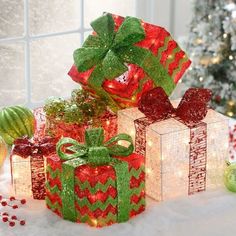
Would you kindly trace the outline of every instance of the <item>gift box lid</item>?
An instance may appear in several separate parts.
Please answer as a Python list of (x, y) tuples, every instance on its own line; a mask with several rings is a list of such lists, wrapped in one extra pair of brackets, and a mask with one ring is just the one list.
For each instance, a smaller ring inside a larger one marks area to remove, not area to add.
[[(95, 180), (99, 178), (100, 179), (102, 175), (111, 175), (115, 178), (115, 173), (113, 167), (108, 165), (100, 166), (95, 167), (95, 166), (90, 165), (86, 164), (87, 165), (82, 165), (77, 168), (75, 172), (80, 174), (78, 175), (83, 176), (84, 180), (93, 177), (94, 181)], [(141, 155), (134, 153), (126, 157), (115, 157), (121, 161), (125, 161), (129, 163), (129, 167), (132, 168), (138, 169), (144, 161), (144, 157)], [(57, 154), (53, 154), (46, 158), (48, 163), (53, 169), (58, 169), (62, 170), (61, 164), (63, 163)]]

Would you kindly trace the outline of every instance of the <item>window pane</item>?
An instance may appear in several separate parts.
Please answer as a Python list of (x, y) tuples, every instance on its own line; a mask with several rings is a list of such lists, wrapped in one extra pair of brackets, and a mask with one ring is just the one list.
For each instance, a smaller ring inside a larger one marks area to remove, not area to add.
[(18, 36), (22, 36), (24, 33), (24, 1), (22, 0), (10, 0), (12, 1), (5, 0), (1, 0), (0, 3), (0, 38), (13, 37)]
[(84, 12), (85, 20), (84, 18), (85, 23), (85, 27), (90, 27), (90, 22), (98, 17), (102, 15), (103, 12), (108, 12), (116, 14), (125, 16), (129, 15), (131, 16), (135, 16), (135, 0), (127, 0), (123, 1), (111, 0), (95, 0), (97, 1), (91, 0), (85, 0), (84, 3)]
[(24, 75), (24, 45), (19, 43), (17, 44), (0, 44), (0, 56), (1, 54), (0, 61), (0, 107), (3, 106), (19, 104), (24, 104), (26, 101), (26, 95)]
[(71, 90), (79, 85), (73, 82), (67, 74), (69, 70), (73, 63), (73, 52), (75, 49), (80, 47), (80, 34), (73, 34), (71, 35), (62, 35), (64, 36), (46, 38), (38, 40), (32, 42), (31, 47), (31, 70), (32, 92), (32, 102), (34, 103), (43, 101), (47, 98), (51, 96), (62, 96), (66, 97), (70, 96)]
[(30, 34), (34, 35), (41, 34), (57, 32), (73, 30), (80, 28), (80, 16), (81, 14), (80, 1), (78, 0), (29, 0), (29, 7), (30, 29)]

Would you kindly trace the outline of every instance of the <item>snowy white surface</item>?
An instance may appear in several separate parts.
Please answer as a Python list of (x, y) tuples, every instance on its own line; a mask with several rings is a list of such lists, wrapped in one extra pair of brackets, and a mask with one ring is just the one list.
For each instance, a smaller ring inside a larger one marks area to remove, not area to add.
[[(11, 228), (6, 224), (0, 222), (0, 236), (77, 236), (104, 236), (108, 235), (117, 236), (142, 236), (146, 235), (151, 236), (208, 236), (231, 236), (236, 234), (235, 220), (236, 216), (236, 194), (231, 193), (224, 189), (220, 189), (213, 192), (207, 192), (184, 198), (173, 201), (159, 203), (149, 200), (146, 211), (142, 214), (132, 219), (126, 223), (118, 224), (100, 229), (92, 228), (83, 224), (77, 224), (62, 220), (51, 212), (45, 208), (44, 201), (28, 200), (27, 205), (20, 209), (13, 211), (18, 215), (22, 216), (27, 220), (27, 225), (23, 226), (18, 226)], [(0, 171), (0, 193), (8, 194), (10, 190), (10, 168), (7, 160), (4, 167)]]

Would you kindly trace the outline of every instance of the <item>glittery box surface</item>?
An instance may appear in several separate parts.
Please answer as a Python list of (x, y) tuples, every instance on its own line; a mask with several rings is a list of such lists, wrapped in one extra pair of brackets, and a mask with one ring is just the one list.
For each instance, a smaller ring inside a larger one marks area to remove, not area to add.
[(236, 159), (236, 120), (232, 119), (231, 118), (229, 125), (229, 147), (230, 157), (230, 161), (235, 161)]
[[(166, 30), (162, 27), (142, 21), (141, 23), (146, 35), (145, 39), (137, 43), (136, 46), (150, 50), (158, 59), (163, 67), (168, 73), (175, 85), (180, 80), (184, 73), (191, 63), (184, 51), (179, 47), (177, 43)], [(104, 90), (109, 93), (114, 101), (118, 103), (122, 108), (127, 107), (136, 106), (139, 99), (144, 92), (155, 87), (153, 80), (145, 73), (143, 69), (135, 64), (128, 64), (128, 71), (116, 78), (107, 80), (104, 81), (103, 86)], [(93, 69), (85, 72), (78, 72), (75, 66), (73, 66), (69, 73), (73, 80), (81, 84), (84, 89), (94, 93), (95, 92), (88, 82), (88, 79)], [(116, 32), (123, 22), (125, 18), (117, 15), (112, 14), (115, 24)]]
[[(93, 226), (100, 227), (112, 224), (117, 222), (117, 206), (118, 202), (116, 184), (116, 175), (112, 166), (105, 166), (93, 167), (89, 165), (83, 165), (76, 168), (75, 172), (74, 201), (70, 203), (75, 205), (77, 218), (77, 222), (83, 222)], [(145, 182), (144, 157), (137, 154), (133, 154), (126, 158), (119, 158), (122, 160), (128, 162), (130, 175), (131, 175), (130, 182), (130, 203), (129, 201), (130, 207), (129, 216), (132, 217), (144, 211), (145, 207)], [(62, 217), (63, 208), (61, 196), (62, 190), (62, 183), (60, 178), (62, 171), (62, 163), (57, 155), (52, 155), (47, 160), (47, 173), (46, 196), (47, 207), (53, 211), (58, 215)]]
[[(224, 116), (210, 109), (207, 115), (203, 121), (206, 125), (206, 129), (203, 133), (200, 126), (191, 129), (176, 119), (172, 118), (151, 124), (145, 129), (146, 135), (143, 144), (145, 147), (146, 183), (146, 194), (158, 201), (175, 198), (203, 191), (206, 189), (212, 189), (222, 185), (222, 177), (225, 166), (225, 161), (228, 156), (228, 119)], [(136, 108), (132, 108), (118, 111), (118, 132), (130, 134), (134, 141), (137, 135), (134, 121), (146, 116)], [(172, 103), (177, 106), (177, 101)], [(198, 135), (202, 136), (198, 141)], [(194, 150), (198, 156), (194, 156)], [(200, 152), (197, 153), (198, 148), (200, 148)]]
[(14, 147), (13, 149), (10, 158), (11, 165), (12, 183), (14, 192), (16, 196), (28, 197), (32, 197), (35, 199), (43, 200), (45, 197), (45, 185), (46, 177), (45, 168), (46, 164), (45, 159), (46, 157), (40, 154), (32, 156), (29, 156), (26, 158), (14, 153)]
[(89, 128), (100, 126), (104, 129), (105, 136), (105, 140), (109, 139), (117, 134), (117, 117), (114, 113), (108, 112), (106, 112), (100, 119), (100, 121), (96, 124), (82, 124), (84, 125), (73, 123), (66, 123), (62, 121), (58, 121), (53, 118), (47, 117), (46, 124), (46, 128), (45, 133), (48, 135), (55, 137), (69, 137), (75, 139), (80, 142), (84, 142), (84, 138), (85, 130)]

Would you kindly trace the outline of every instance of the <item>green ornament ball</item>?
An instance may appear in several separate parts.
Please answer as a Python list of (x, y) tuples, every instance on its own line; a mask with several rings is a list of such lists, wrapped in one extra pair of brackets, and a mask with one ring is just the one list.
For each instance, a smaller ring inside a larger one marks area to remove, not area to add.
[(225, 170), (224, 175), (224, 183), (228, 190), (232, 192), (236, 192), (236, 163), (231, 163), (233, 164), (229, 164)]
[(21, 106), (9, 106), (11, 107), (6, 107), (0, 110), (0, 134), (7, 144), (12, 145), (17, 138), (20, 138), (24, 136), (32, 137), (34, 133), (35, 125), (35, 121), (34, 116), (31, 110), (25, 107)]

